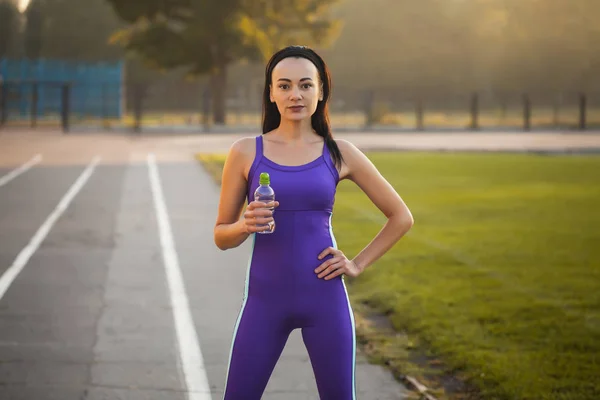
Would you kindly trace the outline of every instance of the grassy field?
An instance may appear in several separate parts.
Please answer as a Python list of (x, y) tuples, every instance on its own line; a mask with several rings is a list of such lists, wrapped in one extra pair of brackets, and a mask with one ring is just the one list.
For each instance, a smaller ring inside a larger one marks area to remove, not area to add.
[[(447, 372), (476, 388), (483, 399), (550, 399), (579, 400), (600, 398), (600, 212), (600, 157), (447, 153), (390, 153), (368, 153), (370, 158), (406, 201), (415, 216), (415, 227), (389, 253), (355, 280), (348, 280), (351, 299), (359, 315), (367, 306), (388, 317), (398, 335), (391, 331), (377, 331), (377, 326), (366, 324), (360, 314), (358, 328), (364, 347), (374, 358), (387, 363), (398, 374), (410, 373), (438, 388), (437, 394), (444, 398), (459, 398), (442, 388)], [(340, 182), (333, 220), (334, 230), (339, 246), (349, 257), (354, 255), (374, 237), (384, 221), (382, 215), (352, 182)], [(224, 157), (205, 155), (200, 159), (218, 178)], [(426, 365), (414, 354), (425, 354), (430, 363)]]

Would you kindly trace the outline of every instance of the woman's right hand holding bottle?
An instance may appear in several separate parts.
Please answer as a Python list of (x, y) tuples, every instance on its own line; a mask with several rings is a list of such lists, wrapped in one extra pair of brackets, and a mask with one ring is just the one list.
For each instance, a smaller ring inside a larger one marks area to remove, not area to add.
[(275, 201), (267, 203), (258, 201), (251, 201), (248, 205), (243, 215), (243, 224), (245, 232), (249, 234), (264, 231), (271, 229), (269, 224), (274, 221), (273, 214), (274, 209), (279, 206), (279, 202)]

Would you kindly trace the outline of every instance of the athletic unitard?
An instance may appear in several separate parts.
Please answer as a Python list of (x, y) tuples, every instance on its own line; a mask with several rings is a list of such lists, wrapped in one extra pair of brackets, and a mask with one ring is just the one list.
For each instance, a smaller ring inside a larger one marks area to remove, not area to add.
[(292, 330), (300, 328), (310, 359), (321, 400), (355, 400), (355, 330), (353, 314), (342, 275), (330, 280), (319, 279), (314, 270), (332, 255), (319, 260), (318, 255), (329, 246), (336, 248), (331, 222), (337, 184), (339, 176), (325, 144), (320, 158), (299, 166), (285, 166), (276, 163), (263, 156), (263, 139), (261, 135), (256, 138), (256, 155), (249, 172), (247, 198), (248, 202), (252, 201), (254, 192), (258, 186), (260, 172), (268, 172), (279, 205), (274, 211), (275, 231), (271, 234), (251, 234), (252, 250), (248, 267), (242, 307), (235, 325), (225, 386), (224, 400), (259, 400)]

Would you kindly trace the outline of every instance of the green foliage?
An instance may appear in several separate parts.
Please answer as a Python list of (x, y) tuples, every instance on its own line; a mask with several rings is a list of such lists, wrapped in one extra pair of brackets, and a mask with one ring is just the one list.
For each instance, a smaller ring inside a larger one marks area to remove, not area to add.
[(197, 0), (179, 0), (167, 3), (162, 1), (132, 2), (125, 0), (107, 0), (122, 19), (130, 25), (113, 35), (112, 41), (121, 44), (141, 57), (150, 66), (157, 69), (186, 68), (191, 76), (210, 75), (214, 110), (214, 120), (218, 123), (224, 123), (225, 110), (226, 71), (230, 64), (242, 60), (265, 60), (278, 47), (300, 41), (304, 44), (322, 44), (331, 38), (337, 25), (328, 19), (327, 10), (339, 0), (283, 0), (274, 2), (265, 0), (222, 0), (218, 2)]
[(403, 95), (430, 93), (435, 96), (458, 91), (511, 91), (520, 93), (524, 91), (600, 91), (600, 78), (596, 72), (600, 63), (600, 55), (594, 44), (600, 41), (600, 26), (597, 22), (597, 16), (600, 11), (600, 2), (589, 0), (568, 1), (555, 0), (346, 0), (337, 8), (336, 17), (344, 20), (344, 29), (335, 43), (323, 53), (330, 65), (337, 85), (352, 88), (373, 88), (398, 91)]
[(289, 0), (274, 2), (262, 0), (230, 0), (215, 2), (195, 0), (181, 0), (167, 3), (158, 1), (142, 2), (131, 2), (123, 0), (107, 0), (123, 20), (131, 24), (113, 36), (113, 41), (121, 43), (129, 50), (133, 50), (157, 67), (172, 68), (179, 66), (189, 67), (192, 74), (197, 75), (214, 72), (233, 62), (244, 59), (253, 60), (263, 60), (271, 55), (274, 50), (285, 45), (294, 43), (313, 44), (324, 44), (333, 37), (339, 27), (338, 23), (329, 19), (326, 12), (339, 0)]
[(19, 12), (15, 5), (10, 2), (4, 1), (0, 1), (0, 58), (10, 56), (14, 49), (14, 44), (15, 40), (18, 36), (18, 20)]
[(102, 0), (32, 0), (25, 14), (27, 16), (25, 44), (26, 54), (33, 57), (55, 58), (86, 61), (112, 61), (122, 58), (123, 52), (119, 46), (109, 44), (108, 40), (112, 32), (123, 25), (106, 2)]
[(136, 23), (141, 17), (150, 20), (160, 19), (162, 17), (170, 19), (186, 19), (191, 7), (191, 0), (171, 0), (167, 2), (163, 0), (146, 0), (142, 2), (128, 1), (118, 1), (108, 0), (120, 18), (129, 23)]
[(44, 22), (43, 17), (43, 11), (41, 6), (41, 2), (35, 1), (27, 9), (25, 13), (26, 19), (26, 23), (24, 39), (24, 44), (25, 56), (30, 59), (37, 59), (41, 56), (42, 44), (42, 31)]

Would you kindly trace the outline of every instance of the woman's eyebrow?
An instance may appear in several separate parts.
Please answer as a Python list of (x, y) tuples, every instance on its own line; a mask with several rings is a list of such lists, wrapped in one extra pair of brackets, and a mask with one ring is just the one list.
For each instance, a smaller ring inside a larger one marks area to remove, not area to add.
[[(287, 78), (279, 78), (278, 81), (284, 81), (291, 82), (291, 80)], [(312, 79), (308, 77), (307, 77), (300, 79), (300, 82), (307, 80), (311, 80), (312, 82)]]

